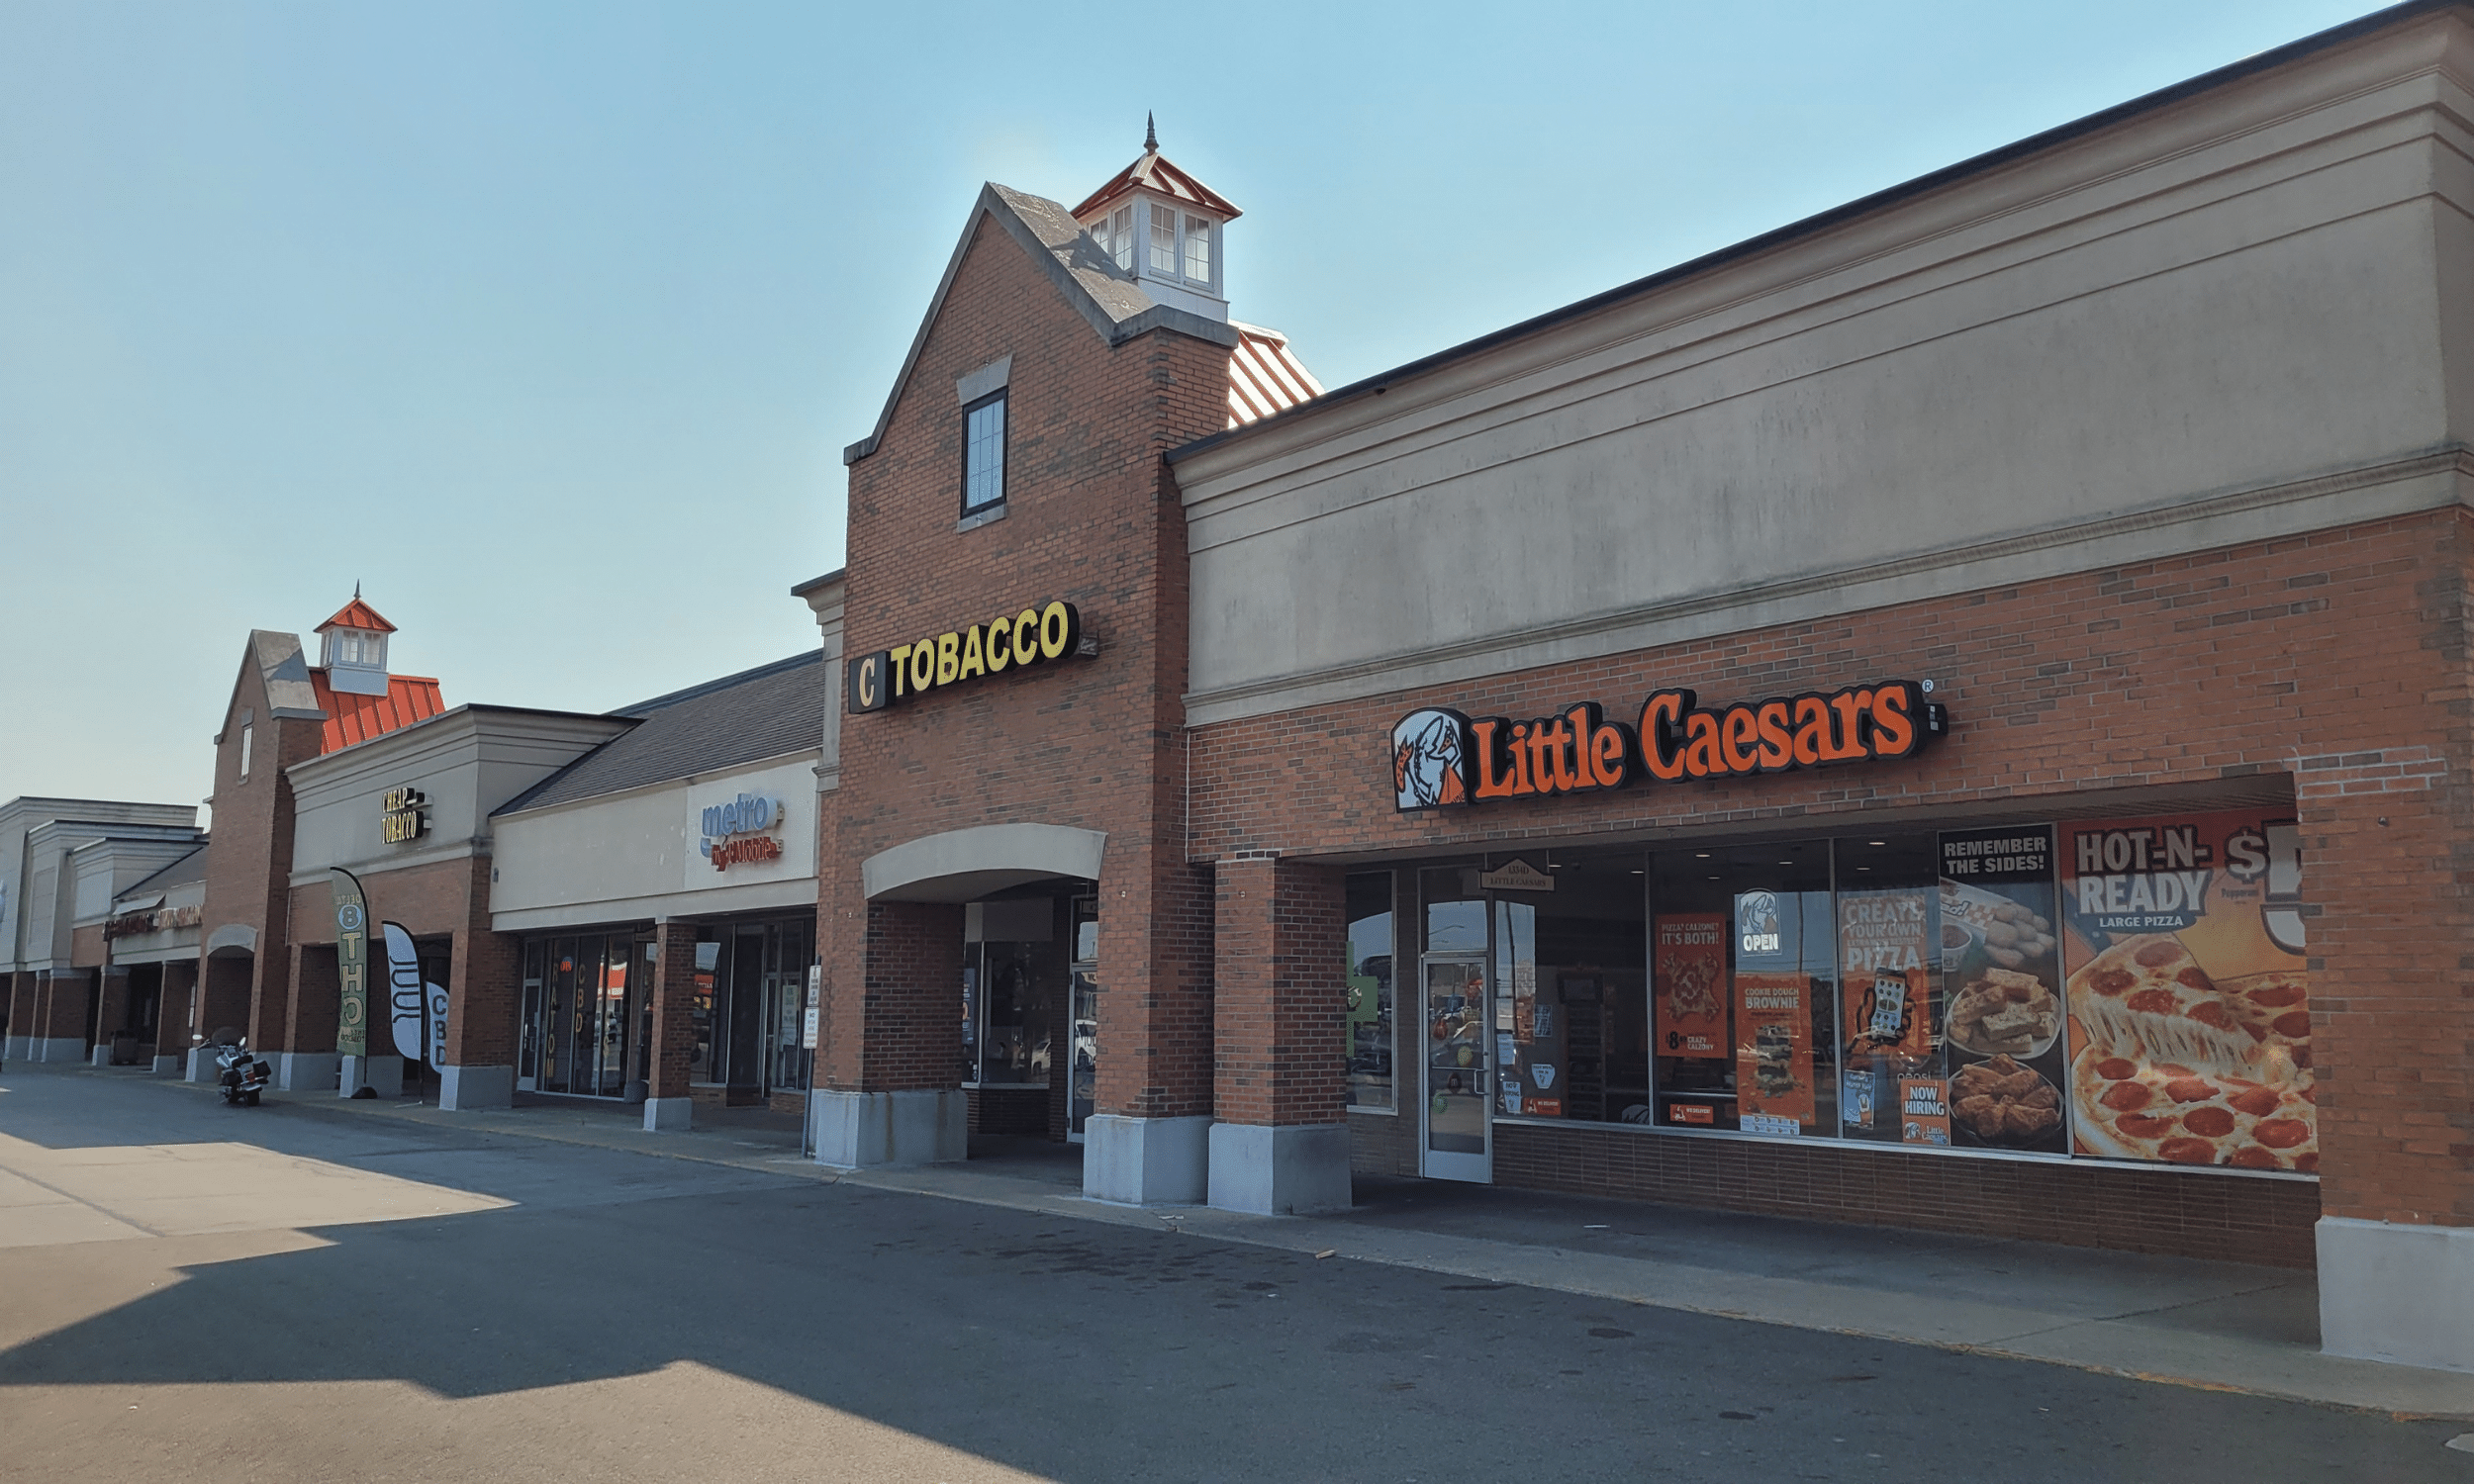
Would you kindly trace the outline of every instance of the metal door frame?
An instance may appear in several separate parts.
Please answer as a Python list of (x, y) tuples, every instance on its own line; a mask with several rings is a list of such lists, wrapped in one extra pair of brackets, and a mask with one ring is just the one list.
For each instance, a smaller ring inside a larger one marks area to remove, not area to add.
[[(1499, 1077), (1493, 1053), (1495, 987), (1489, 954), (1479, 950), (1423, 953), (1419, 957), (1416, 1035), (1418, 1165), (1420, 1176), (1491, 1184), (1492, 1129)], [(1475, 1155), (1433, 1151), (1429, 1145), (1433, 1090), (1429, 1083), (1435, 1070), (1431, 1055), (1430, 966), (1464, 964), (1477, 971), (1481, 1001), (1477, 1067), (1485, 1078), (1480, 1117), (1484, 1152)]]

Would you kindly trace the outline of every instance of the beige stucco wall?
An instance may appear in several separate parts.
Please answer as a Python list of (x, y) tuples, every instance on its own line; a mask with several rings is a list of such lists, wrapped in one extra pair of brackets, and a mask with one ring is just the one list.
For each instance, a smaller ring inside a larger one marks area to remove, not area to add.
[[(500, 817), (496, 822), (493, 926), (501, 931), (815, 906), (818, 750), (809, 750), (749, 766)], [(782, 848), (779, 860), (733, 864), (717, 872), (698, 852), (702, 809), (733, 800), (742, 791), (779, 799), (783, 817), (773, 835)]]
[(2456, 446), (2474, 423), (2474, 314), (2465, 214), (2474, 203), (2463, 118), (2474, 116), (2474, 38), (2457, 19), (2437, 18), (2241, 81), (1700, 273), (1587, 316), (1188, 456), (1179, 465), (1193, 557), (1189, 719), (1195, 723), (1586, 657), (2461, 501)]

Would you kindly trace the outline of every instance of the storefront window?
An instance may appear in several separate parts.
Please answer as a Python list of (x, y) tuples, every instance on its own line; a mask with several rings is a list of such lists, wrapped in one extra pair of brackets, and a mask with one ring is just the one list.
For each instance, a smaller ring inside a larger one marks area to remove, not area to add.
[(1098, 923), (1096, 898), (1076, 897), (1071, 904), (1072, 946), (1071, 1063), (1068, 1088), (1068, 1138), (1077, 1140), (1084, 1135), (1089, 1118), (1095, 1112), (1095, 1076), (1098, 1027), (1097, 984)]
[(1046, 1086), (1050, 1082), (1056, 1022), (1069, 988), (1067, 961), (1057, 928), (1058, 898), (1044, 895), (971, 903), (966, 918), (964, 983), (966, 1080), (985, 1086)]
[[(1655, 1049), (1655, 1123), (1664, 1126), (1821, 1136), (1835, 1134), (1838, 1098), (1834, 1048), (1837, 1037), (1830, 849), (1826, 841), (1661, 852), (1652, 858), (1652, 1036)], [(1626, 1121), (1652, 1122), (1651, 1108), (1625, 1109)]]
[(1428, 953), (1483, 952), (1487, 947), (1487, 921), (1483, 889), (1477, 881), (1481, 872), (1474, 866), (1430, 869), (1419, 873), (1424, 910), (1424, 950)]
[(700, 929), (694, 952), (694, 995), (691, 1016), (693, 1038), (690, 1067), (690, 1081), (700, 1083), (715, 1082), (714, 1019), (721, 944), (709, 929)]
[(1364, 1109), (1394, 1108), (1393, 1050), (1394, 997), (1392, 875), (1387, 872), (1353, 874), (1345, 881), (1347, 928), (1345, 1039), (1349, 1106)]
[(1650, 1096), (1644, 881), (1637, 852), (1577, 858), (1517, 857), (1509, 870), (1488, 874), (1500, 881), (1534, 875), (1535, 888), (1505, 887), (1494, 892), (1494, 941), (1500, 1112), (1522, 1116), (1596, 1121), (1619, 1119)]

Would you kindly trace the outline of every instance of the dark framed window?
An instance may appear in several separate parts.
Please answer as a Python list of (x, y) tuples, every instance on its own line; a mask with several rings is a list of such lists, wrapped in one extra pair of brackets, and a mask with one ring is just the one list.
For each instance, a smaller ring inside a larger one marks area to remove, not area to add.
[(1002, 389), (966, 407), (962, 513), (967, 516), (1000, 507), (1005, 500), (1006, 446), (1006, 393)]

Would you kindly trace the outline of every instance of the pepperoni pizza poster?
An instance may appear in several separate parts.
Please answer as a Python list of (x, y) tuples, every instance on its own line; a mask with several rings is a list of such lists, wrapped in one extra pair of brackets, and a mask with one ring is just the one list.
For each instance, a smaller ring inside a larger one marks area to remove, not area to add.
[(2070, 1082), (2074, 1148), (2087, 1156), (2316, 1173), (2318, 1153), (2299, 838), (2292, 819), (2241, 811), (2064, 825), (2060, 868), (2071, 1046)]
[(1685, 1059), (1723, 1061), (1732, 1055), (1727, 1025), (1727, 918), (1723, 913), (1662, 915), (1656, 920), (1654, 955), (1656, 1039), (1661, 1055)]

